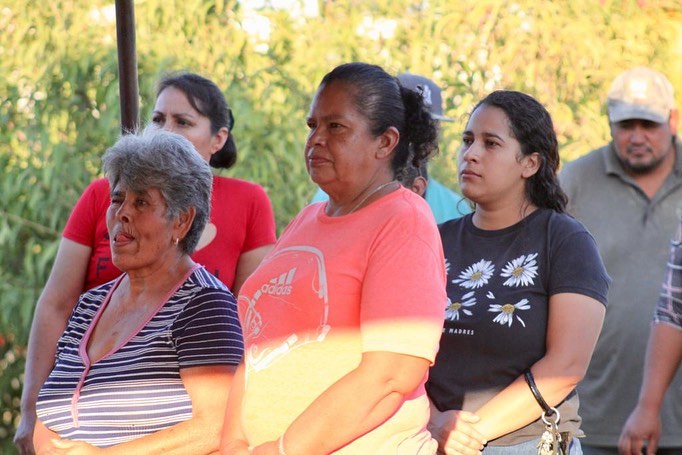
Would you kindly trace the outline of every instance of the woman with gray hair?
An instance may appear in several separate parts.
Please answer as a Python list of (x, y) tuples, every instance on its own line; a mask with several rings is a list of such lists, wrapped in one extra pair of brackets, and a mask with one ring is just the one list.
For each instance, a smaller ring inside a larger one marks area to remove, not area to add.
[[(49, 277), (37, 302), (29, 339), (21, 402), (21, 420), (13, 439), (21, 455), (35, 455), (32, 443), (36, 417), (35, 404), (39, 390), (52, 369), (57, 343), (80, 295), (86, 291), (115, 279), (123, 273), (113, 264), (105, 217), (110, 203), (110, 186), (107, 178), (97, 178), (87, 186), (74, 207), (64, 229)], [(258, 184), (237, 178), (215, 175), (211, 189), (211, 214), (191, 258), (224, 283), (236, 295), (242, 283), (253, 271), (276, 240), (274, 213), (265, 189)], [(190, 141), (198, 153), (212, 168), (231, 169), (238, 156), (233, 130), (235, 120), (222, 91), (213, 81), (194, 73), (181, 72), (168, 74), (159, 81), (149, 127), (178, 133)]]
[(106, 218), (114, 265), (124, 272), (118, 279), (90, 290), (81, 296), (58, 345), (54, 368), (39, 394), (37, 407), (38, 421), (34, 437), (37, 454), (97, 453), (103, 448), (115, 446), (123, 453), (210, 453), (218, 448), (221, 421), (215, 415), (223, 415), (234, 371), (242, 356), (243, 344), (234, 298), (225, 285), (190, 258), (209, 217), (212, 179), (210, 168), (187, 139), (173, 133), (157, 130), (139, 136), (124, 136), (102, 158), (111, 190), (111, 202)]

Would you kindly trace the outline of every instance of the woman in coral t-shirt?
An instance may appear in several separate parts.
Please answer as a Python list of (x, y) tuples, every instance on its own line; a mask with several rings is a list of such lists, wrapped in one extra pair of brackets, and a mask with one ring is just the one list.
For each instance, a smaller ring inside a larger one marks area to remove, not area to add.
[(239, 314), (245, 341), (245, 361), (236, 374), (229, 398), (221, 449), (224, 454), (387, 454), (434, 455), (438, 446), (426, 429), (430, 407), (423, 387), (440, 338), (446, 300), (444, 260), (435, 221), (425, 200), (399, 184), (397, 177), (407, 165), (418, 166), (436, 152), (438, 128), (424, 105), (421, 94), (401, 86), (398, 80), (373, 64), (353, 63), (336, 67), (322, 81), (310, 107), (305, 157), (310, 178), (330, 196), (329, 201), (306, 206), (284, 231), (275, 246), (241, 288), (238, 300)]

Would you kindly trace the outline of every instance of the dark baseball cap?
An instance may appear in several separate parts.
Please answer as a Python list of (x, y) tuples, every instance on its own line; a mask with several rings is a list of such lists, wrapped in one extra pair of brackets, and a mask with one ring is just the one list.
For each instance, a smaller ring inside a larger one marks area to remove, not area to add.
[(402, 86), (416, 91), (422, 95), (425, 104), (431, 113), (432, 117), (441, 121), (454, 121), (454, 119), (443, 116), (443, 109), (441, 90), (437, 84), (430, 79), (423, 76), (407, 72), (396, 76)]

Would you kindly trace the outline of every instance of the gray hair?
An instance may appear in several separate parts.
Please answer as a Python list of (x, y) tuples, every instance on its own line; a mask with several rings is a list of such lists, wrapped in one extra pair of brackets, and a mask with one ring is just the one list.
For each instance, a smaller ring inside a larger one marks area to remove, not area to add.
[(186, 138), (174, 133), (157, 129), (147, 129), (140, 135), (126, 135), (120, 138), (115, 145), (109, 148), (102, 158), (104, 171), (109, 181), (112, 191), (120, 182), (134, 192), (139, 193), (154, 187), (159, 190), (168, 207), (166, 215), (170, 221), (193, 207), (196, 211), (195, 218), (186, 236), (179, 244), (181, 250), (187, 254), (193, 253), (210, 215), (212, 174), (209, 166)]

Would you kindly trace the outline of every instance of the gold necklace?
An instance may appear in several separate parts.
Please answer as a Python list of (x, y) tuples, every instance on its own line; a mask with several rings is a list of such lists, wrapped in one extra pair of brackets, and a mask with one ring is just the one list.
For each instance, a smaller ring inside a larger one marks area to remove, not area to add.
[(364, 203), (372, 196), (381, 190), (389, 185), (397, 182), (396, 180), (392, 180), (388, 182), (381, 185), (380, 185), (372, 191), (366, 196), (356, 205), (354, 206), (352, 210), (347, 213), (350, 214), (354, 212)]

